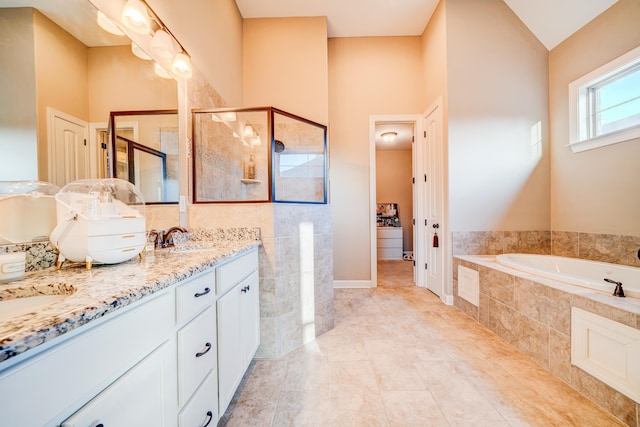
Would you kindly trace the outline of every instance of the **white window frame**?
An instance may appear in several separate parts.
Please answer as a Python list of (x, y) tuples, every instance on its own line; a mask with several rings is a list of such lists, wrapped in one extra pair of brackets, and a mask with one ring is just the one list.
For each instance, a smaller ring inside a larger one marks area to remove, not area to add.
[(590, 138), (587, 133), (588, 121), (588, 89), (630, 67), (640, 64), (640, 46), (630, 51), (569, 84), (569, 112), (570, 142), (568, 146), (575, 153), (597, 148), (630, 140), (640, 138), (640, 126), (636, 126)]

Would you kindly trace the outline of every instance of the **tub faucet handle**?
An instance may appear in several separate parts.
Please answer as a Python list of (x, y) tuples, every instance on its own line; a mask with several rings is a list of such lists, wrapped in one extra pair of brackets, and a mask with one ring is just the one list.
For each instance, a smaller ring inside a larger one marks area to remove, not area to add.
[(624, 285), (620, 282), (618, 282), (611, 279), (605, 278), (604, 277), (604, 281), (617, 285), (613, 293), (614, 296), (622, 297), (626, 297), (625, 296), (622, 285)]

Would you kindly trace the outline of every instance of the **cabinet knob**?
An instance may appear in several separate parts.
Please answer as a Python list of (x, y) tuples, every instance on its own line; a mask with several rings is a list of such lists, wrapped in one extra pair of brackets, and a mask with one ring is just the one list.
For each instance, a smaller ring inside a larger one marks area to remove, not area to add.
[(196, 353), (195, 356), (196, 357), (198, 358), (204, 355), (210, 351), (212, 347), (212, 344), (208, 342), (207, 342), (203, 351)]
[(202, 291), (204, 292), (199, 292), (194, 294), (194, 297), (200, 297), (205, 295), (209, 293), (210, 293), (211, 289), (207, 287)]
[(207, 427), (211, 422), (213, 418), (213, 414), (212, 411), (208, 411), (206, 414), (205, 421), (201, 426), (202, 427)]

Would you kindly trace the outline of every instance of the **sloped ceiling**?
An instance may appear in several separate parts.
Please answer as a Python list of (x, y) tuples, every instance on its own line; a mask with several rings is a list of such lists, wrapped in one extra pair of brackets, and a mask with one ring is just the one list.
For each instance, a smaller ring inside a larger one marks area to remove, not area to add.
[[(421, 35), (437, 5), (439, 0), (268, 0), (235, 0), (244, 18), (286, 17), (307, 16), (327, 16), (329, 37), (383, 36)], [(618, 0), (503, 0), (549, 50), (553, 48), (616, 2)]]

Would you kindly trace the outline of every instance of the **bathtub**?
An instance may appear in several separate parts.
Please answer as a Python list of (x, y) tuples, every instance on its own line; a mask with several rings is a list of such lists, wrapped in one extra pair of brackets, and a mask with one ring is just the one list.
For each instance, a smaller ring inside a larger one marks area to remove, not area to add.
[(587, 288), (601, 291), (612, 294), (616, 286), (603, 280), (607, 278), (623, 284), (625, 296), (629, 297), (640, 298), (640, 268), (580, 259), (547, 255), (525, 254), (504, 254), (496, 256), (496, 263), (528, 273), (550, 279)]

